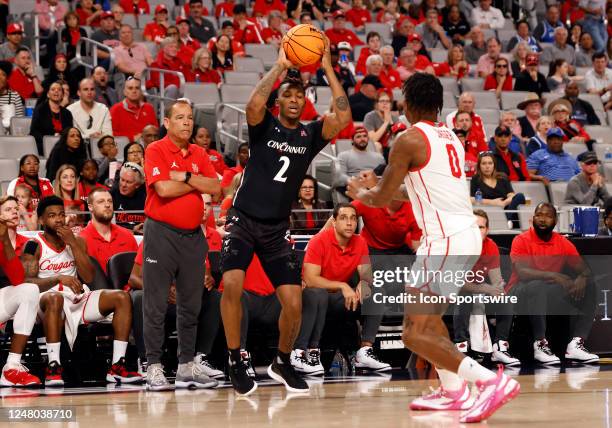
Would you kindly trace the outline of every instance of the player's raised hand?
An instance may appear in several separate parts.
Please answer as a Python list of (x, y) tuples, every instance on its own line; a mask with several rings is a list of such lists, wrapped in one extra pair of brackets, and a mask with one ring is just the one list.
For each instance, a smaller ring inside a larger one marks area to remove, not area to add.
[(294, 67), (293, 63), (287, 59), (287, 57), (285, 51), (283, 47), (286, 40), (286, 36), (285, 35), (281, 41), (278, 56), (276, 63), (284, 70), (284, 69), (288, 69)]
[(66, 245), (72, 246), (76, 245), (76, 238), (74, 234), (71, 229), (67, 226), (62, 226), (57, 229), (57, 233), (58, 235)]

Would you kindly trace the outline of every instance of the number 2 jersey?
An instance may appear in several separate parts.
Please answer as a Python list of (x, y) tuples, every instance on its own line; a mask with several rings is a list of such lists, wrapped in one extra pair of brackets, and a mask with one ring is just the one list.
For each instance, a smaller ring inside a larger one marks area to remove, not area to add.
[(408, 194), (413, 206), (413, 211), (418, 224), (422, 231), (425, 238), (434, 239), (443, 239), (472, 227), (475, 223), (471, 201), (464, 171), (465, 153), (463, 145), (453, 132), (444, 125), (421, 121), (413, 125), (423, 136), (426, 142), (428, 154), (426, 163), (419, 168), (411, 169), (405, 178), (405, 182)]
[(300, 124), (295, 130), (284, 127), (267, 109), (262, 122), (254, 126), (248, 125), (250, 156), (233, 201), (234, 207), (252, 217), (265, 220), (286, 220), (290, 217), (292, 203), (296, 200), (301, 183), (312, 160), (329, 142), (322, 139), (323, 120), (317, 120), (306, 125)]

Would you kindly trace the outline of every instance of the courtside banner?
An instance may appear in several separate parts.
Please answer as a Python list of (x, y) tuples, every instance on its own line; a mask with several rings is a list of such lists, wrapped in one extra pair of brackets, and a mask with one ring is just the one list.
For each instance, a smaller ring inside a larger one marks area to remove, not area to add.
[(372, 270), (370, 279), (360, 281), (357, 275), (353, 278), (362, 300), (361, 315), (444, 314), (453, 314), (458, 306), (470, 305), (473, 314), (500, 315), (558, 315), (589, 316), (608, 321), (612, 315), (612, 256), (491, 256), (484, 259), (479, 256), (440, 256), (372, 255), (370, 259)]

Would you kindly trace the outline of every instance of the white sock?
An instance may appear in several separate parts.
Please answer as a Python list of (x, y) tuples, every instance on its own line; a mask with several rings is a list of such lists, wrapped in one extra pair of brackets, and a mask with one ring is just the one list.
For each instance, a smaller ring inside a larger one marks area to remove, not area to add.
[(127, 348), (128, 342), (124, 341), (113, 340), (113, 351), (112, 364), (114, 364), (118, 362), (121, 358), (125, 357), (126, 352)]
[(61, 342), (56, 342), (58, 343), (47, 343), (47, 348), (49, 364), (53, 361), (55, 361), (59, 364), (61, 364), (60, 357), (60, 348)]
[(458, 376), (471, 382), (482, 381), (487, 381), (496, 378), (496, 374), (494, 372), (487, 369), (471, 358), (466, 356), (461, 362), (458, 369)]
[(22, 354), (13, 353), (9, 352), (8, 357), (6, 361), (6, 365), (11, 366), (16, 366), (20, 364), (21, 360)]
[(448, 391), (457, 391), (461, 389), (463, 385), (463, 380), (456, 374), (450, 371), (442, 369), (436, 367), (441, 384), (444, 389)]

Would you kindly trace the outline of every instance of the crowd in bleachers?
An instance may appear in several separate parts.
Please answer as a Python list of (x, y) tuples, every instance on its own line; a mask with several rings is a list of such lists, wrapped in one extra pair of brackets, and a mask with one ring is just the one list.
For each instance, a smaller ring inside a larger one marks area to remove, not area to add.
[[(332, 65), (350, 100), (353, 120), (313, 163), (296, 199), (290, 225), (296, 234), (315, 235), (325, 225), (333, 205), (348, 201), (345, 195), (348, 178), (373, 170), (381, 176), (395, 137), (410, 125), (403, 113), (402, 83), (417, 71), (438, 75), (444, 86), (444, 106), (440, 118), (465, 144), (465, 174), (470, 180), (470, 194), (488, 228), (529, 230), (531, 212), (541, 202), (552, 202), (555, 206), (590, 205), (605, 208), (602, 234), (611, 235), (612, 147), (612, 35), (612, 4), (601, 1), (567, 1), (532, 10), (503, 8), (503, 1), (411, 1), (257, 0), (250, 4), (230, 0), (213, 4), (210, 0), (170, 3), (157, 0), (122, 0), (118, 3), (82, 0), (73, 5), (57, 0), (40, 0), (30, 5), (37, 17), (9, 15), (3, 25), (5, 41), (0, 47), (0, 140), (1, 194), (17, 197), (18, 231), (38, 231), (37, 203), (52, 194), (63, 199), (69, 224), (76, 235), (87, 228), (82, 212), (90, 209), (98, 187), (110, 191), (116, 223), (142, 235), (146, 194), (144, 167), (145, 148), (165, 133), (158, 120), (163, 101), (187, 96), (194, 104), (196, 123), (191, 142), (205, 148), (221, 181), (223, 195), (212, 202), (221, 208), (216, 217), (207, 210), (207, 237), (212, 237), (222, 222), (249, 158), (248, 144), (226, 134), (237, 134), (236, 116), (215, 108), (224, 103), (243, 108), (254, 85), (274, 62), (284, 33), (295, 24), (310, 23), (324, 30), (331, 43)], [(408, 202), (377, 210), (352, 202), (364, 225), (362, 233), (371, 254), (413, 254), (422, 236)], [(301, 119), (314, 120), (329, 112), (331, 94), (324, 74), (317, 64), (289, 72), (306, 87), (307, 104)], [(318, 355), (310, 359), (301, 348), (294, 361), (305, 371), (319, 371)], [(129, 283), (134, 291), (142, 288), (138, 258)], [(28, 33), (36, 21), (41, 35), (39, 52)], [(140, 359), (144, 363), (144, 345), (136, 324), (134, 334)], [(379, 371), (381, 362), (373, 353), (361, 357)], [(500, 335), (496, 350), (506, 354), (508, 336)], [(266, 283), (255, 262), (252, 283)], [(214, 377), (219, 371), (204, 357), (198, 357)], [(137, 293), (131, 293), (135, 313), (143, 309)], [(302, 347), (317, 352), (317, 344), (302, 337)], [(210, 338), (203, 338), (202, 355), (210, 353)], [(542, 344), (540, 358), (550, 359), (550, 351)], [(464, 344), (465, 331), (458, 329), (455, 339)], [(98, 260), (105, 271), (111, 254)], [(369, 348), (374, 340), (369, 334), (362, 342)], [(268, 105), (274, 112), (274, 93)], [(82, 43), (87, 38), (99, 44)]]

